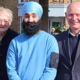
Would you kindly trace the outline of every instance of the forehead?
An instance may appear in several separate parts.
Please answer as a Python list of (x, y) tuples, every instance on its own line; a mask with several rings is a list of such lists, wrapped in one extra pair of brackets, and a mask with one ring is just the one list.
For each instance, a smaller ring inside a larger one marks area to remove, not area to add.
[(36, 13), (32, 12), (29, 12), (24, 15), (34, 16), (32, 15), (38, 16)]
[(67, 13), (80, 14), (80, 5), (78, 4), (73, 4), (69, 6), (67, 10)]
[(8, 19), (8, 13), (5, 11), (0, 11), (0, 19)]

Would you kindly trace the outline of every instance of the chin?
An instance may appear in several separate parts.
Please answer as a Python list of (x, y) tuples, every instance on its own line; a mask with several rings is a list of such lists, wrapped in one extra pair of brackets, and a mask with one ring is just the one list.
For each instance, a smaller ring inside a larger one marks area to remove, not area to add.
[(5, 32), (9, 29), (0, 29), (0, 32)]
[(80, 26), (80, 24), (71, 24), (70, 26), (75, 28), (79, 28)]

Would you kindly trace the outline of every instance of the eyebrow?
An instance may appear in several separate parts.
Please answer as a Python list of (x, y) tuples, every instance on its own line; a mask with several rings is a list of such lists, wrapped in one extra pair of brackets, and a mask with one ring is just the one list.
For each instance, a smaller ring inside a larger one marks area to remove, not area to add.
[(25, 13), (25, 15), (30, 15), (27, 13)]
[[(34, 15), (38, 15), (37, 14), (33, 12), (32, 14)], [(27, 13), (25, 13), (25, 15), (30, 15)]]
[(32, 13), (34, 15), (38, 15), (36, 13)]

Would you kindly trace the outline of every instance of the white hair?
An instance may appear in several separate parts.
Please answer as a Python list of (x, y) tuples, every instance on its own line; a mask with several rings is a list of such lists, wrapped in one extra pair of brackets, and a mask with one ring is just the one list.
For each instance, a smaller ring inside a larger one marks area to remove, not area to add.
[(2, 7), (0, 7), (0, 12), (5, 11), (8, 13), (9, 20), (12, 22), (13, 18), (13, 13), (10, 9)]

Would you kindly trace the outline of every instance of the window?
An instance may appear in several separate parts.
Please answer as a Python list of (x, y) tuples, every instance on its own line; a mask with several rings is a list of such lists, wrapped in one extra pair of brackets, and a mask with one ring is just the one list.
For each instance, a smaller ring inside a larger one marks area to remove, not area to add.
[(21, 0), (21, 2), (26, 2), (30, 0), (28, 0)]
[(60, 30), (61, 28), (61, 22), (52, 22), (52, 29), (54, 26), (55, 29)]
[(22, 3), (30, 1), (34, 1), (39, 2), (39, 0), (18, 0), (19, 3)]
[(27, 2), (30, 0), (18, 0), (18, 3), (22, 3)]
[(53, 2), (57, 2), (57, 0), (53, 0)]

